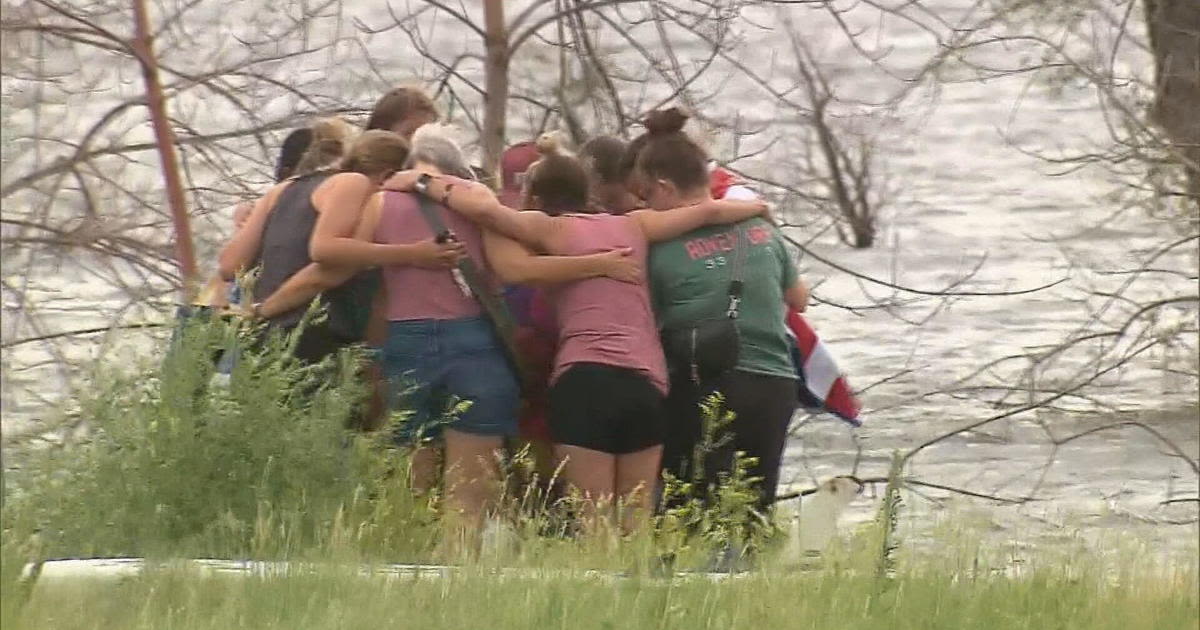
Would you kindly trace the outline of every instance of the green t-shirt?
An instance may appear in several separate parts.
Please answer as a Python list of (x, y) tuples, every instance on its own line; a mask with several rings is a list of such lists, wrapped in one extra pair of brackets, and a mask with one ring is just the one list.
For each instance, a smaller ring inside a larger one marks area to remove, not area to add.
[(677, 239), (653, 245), (649, 259), (649, 274), (659, 326), (664, 329), (724, 315), (728, 302), (728, 293), (739, 246), (748, 246), (742, 276), (744, 288), (736, 325), (741, 339), (737, 369), (752, 373), (796, 378), (791, 356), (791, 343), (786, 333), (784, 291), (798, 282), (798, 276), (781, 236), (775, 227), (756, 217), (736, 225), (712, 226), (699, 229)]

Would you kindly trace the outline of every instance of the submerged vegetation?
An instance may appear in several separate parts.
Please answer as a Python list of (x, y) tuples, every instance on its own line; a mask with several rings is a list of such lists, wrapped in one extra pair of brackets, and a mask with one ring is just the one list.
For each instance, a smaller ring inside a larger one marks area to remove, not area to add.
[[(571, 501), (554, 502), (513, 482), (502, 509), (510, 535), (468, 555), (442, 542), (438, 495), (415, 495), (407, 485), (407, 455), (391, 446), (386, 430), (367, 435), (347, 428), (346, 419), (362, 392), (350, 353), (320, 367), (303, 367), (287, 358), (287, 339), (275, 339), (262, 352), (245, 352), (227, 385), (213, 380), (212, 354), (249, 332), (225, 323), (191, 325), (164, 364), (105, 376), (96, 396), (80, 404), (90, 430), (74, 439), (19, 453), (18, 465), (5, 476), (3, 523), (3, 627), (8, 628), (297, 628), (372, 627), (403, 622), (404, 627), (724, 628), (757, 625), (785, 628), (1189, 628), (1200, 614), (1196, 565), (1141, 553), (1107, 554), (1101, 549), (1047, 549), (1016, 564), (1005, 549), (985, 548), (963, 527), (933, 533), (937, 545), (908, 546), (899, 531), (903, 517), (897, 464), (877, 521), (838, 539), (821, 559), (784, 556), (784, 533), (751, 517), (745, 475), (735, 474), (711, 506), (681, 500), (648, 530), (629, 536), (579, 534), (568, 525)], [(150, 567), (136, 578), (109, 580), (21, 579), (22, 566), (51, 558), (146, 556)], [(181, 559), (207, 557), (291, 561), (287, 575), (202, 574), (183, 567)], [(460, 568), (438, 578), (365, 576), (360, 569), (389, 563), (451, 563)], [(742, 573), (669, 575), (678, 570), (710, 569), (730, 549), (745, 552)], [(519, 456), (505, 468), (514, 479), (533, 469)], [(687, 483), (673, 480), (666, 491), (684, 496)]]

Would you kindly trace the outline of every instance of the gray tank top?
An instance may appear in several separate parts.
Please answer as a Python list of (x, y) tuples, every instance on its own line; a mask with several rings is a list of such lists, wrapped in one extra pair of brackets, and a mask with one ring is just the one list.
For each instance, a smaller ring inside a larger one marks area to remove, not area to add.
[[(290, 278), (312, 262), (309, 253), (310, 239), (319, 215), (311, 200), (313, 191), (334, 173), (320, 172), (303, 176), (292, 182), (280, 195), (265, 224), (257, 264), (261, 268), (255, 291), (257, 301), (265, 299), (277, 290)], [(328, 325), (331, 331), (349, 340), (362, 339), (374, 292), (380, 283), (378, 270), (368, 270), (356, 275), (341, 286), (326, 291), (321, 297), (328, 310)], [(290, 327), (299, 323), (308, 307), (301, 307), (270, 319), (273, 326)]]

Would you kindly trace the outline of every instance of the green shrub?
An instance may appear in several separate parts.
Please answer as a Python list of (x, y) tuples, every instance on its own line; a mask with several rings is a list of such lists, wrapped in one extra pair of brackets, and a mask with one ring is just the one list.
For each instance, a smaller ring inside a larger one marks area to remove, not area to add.
[[(346, 420), (363, 395), (354, 351), (318, 366), (305, 367), (288, 358), (288, 339), (274, 338), (258, 351), (244, 353), (228, 386), (212, 386), (212, 350), (257, 333), (224, 323), (190, 325), (164, 364), (110, 375), (81, 406), (91, 426), (83, 441), (23, 453), (20, 467), (6, 475), (0, 567), (0, 624), (4, 627), (287, 628), (372, 627), (404, 620), (411, 627), (727, 628), (748, 626), (827, 628), (1194, 628), (1198, 609), (1196, 562), (1162, 570), (1143, 552), (1118, 557), (1116, 569), (1076, 550), (1037, 550), (1036, 561), (1015, 565), (1004, 549), (985, 549), (950, 524), (951, 544), (931, 544), (924, 553), (899, 545), (900, 469), (894, 465), (879, 519), (833, 545), (818, 569), (801, 572), (761, 559), (771, 551), (773, 526), (754, 511), (745, 458), (714, 492), (698, 492), (693, 480), (667, 480), (665, 493), (682, 500), (654, 520), (654, 527), (625, 538), (573, 537), (571, 501), (556, 501), (529, 486), (512, 486), (499, 512), (515, 525), (518, 549), (461, 563), (461, 571), (436, 581), (406, 580), (402, 586), (358, 574), (363, 564), (438, 560), (437, 495), (419, 496), (408, 488), (407, 456), (390, 445), (386, 430), (369, 436), (346, 429)], [(271, 578), (203, 577), (188, 571), (152, 569), (139, 578), (113, 583), (91, 581), (34, 583), (17, 579), (23, 564), (45, 558), (131, 555), (160, 560), (206, 557), (310, 560), (298, 574)], [(661, 559), (680, 569), (711, 567), (714, 556), (729, 549), (759, 551), (758, 571), (718, 582), (708, 578), (663, 580)], [(705, 404), (708, 448), (730, 417), (716, 397)], [(518, 454), (504, 464), (513, 477), (532, 477), (529, 457)], [(496, 572), (497, 565), (535, 569), (515, 575)]]
[(107, 376), (81, 406), (90, 428), (83, 443), (27, 454), (20, 469), (6, 476), (5, 533), (14, 536), (34, 536), (41, 557), (148, 555), (286, 556), (324, 542), (336, 520), (344, 526), (353, 513), (360, 536), (400, 552), (425, 544), (420, 528), (410, 529), (401, 542), (387, 523), (428, 514), (428, 506), (402, 502), (396, 486), (405, 484), (404, 455), (387, 447), (384, 431), (370, 437), (347, 430), (347, 420), (365, 392), (355, 368), (360, 357), (349, 351), (318, 366), (303, 366), (289, 356), (290, 337), (272, 336), (260, 350), (244, 351), (227, 385), (213, 385), (212, 351), (239, 338), (244, 347), (261, 332), (234, 324), (197, 322), (189, 325), (162, 365)]

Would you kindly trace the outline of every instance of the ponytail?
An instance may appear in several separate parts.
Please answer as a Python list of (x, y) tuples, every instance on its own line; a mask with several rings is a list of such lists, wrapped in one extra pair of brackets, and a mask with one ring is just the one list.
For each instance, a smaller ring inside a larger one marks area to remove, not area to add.
[(299, 176), (335, 166), (344, 156), (354, 135), (353, 128), (347, 123), (339, 118), (326, 118), (317, 121), (310, 126), (311, 140), (296, 166), (294, 174)]

